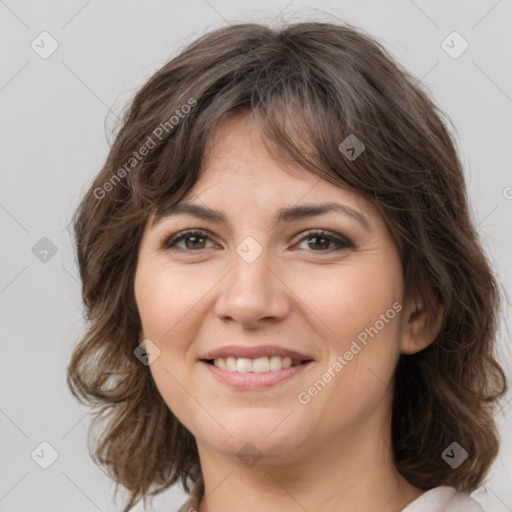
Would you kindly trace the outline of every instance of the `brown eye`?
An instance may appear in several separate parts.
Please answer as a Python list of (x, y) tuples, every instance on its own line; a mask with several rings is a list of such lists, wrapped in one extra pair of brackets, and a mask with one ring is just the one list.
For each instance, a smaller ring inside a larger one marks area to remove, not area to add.
[[(312, 231), (300, 240), (312, 240), (313, 243), (307, 242), (308, 249), (304, 249), (310, 252), (331, 252), (348, 248), (353, 247), (353, 245), (349, 240), (328, 231)], [(333, 244), (339, 248), (335, 249), (330, 248)]]
[[(311, 253), (329, 253), (342, 250), (353, 247), (353, 244), (346, 238), (329, 231), (319, 230), (308, 232), (300, 241), (308, 240), (305, 250)], [(165, 241), (162, 248), (165, 250), (173, 250), (189, 252), (196, 252), (212, 248), (206, 246), (207, 241), (212, 239), (208, 233), (202, 230), (189, 230), (182, 231), (172, 236)], [(182, 241), (185, 245), (179, 246)]]
[[(211, 239), (204, 231), (196, 230), (192, 230), (188, 231), (181, 232), (169, 238), (164, 244), (165, 249), (177, 248), (179, 250), (192, 251), (205, 249), (208, 247), (204, 247), (205, 241)], [(185, 241), (185, 247), (178, 247), (177, 244), (182, 241)]]

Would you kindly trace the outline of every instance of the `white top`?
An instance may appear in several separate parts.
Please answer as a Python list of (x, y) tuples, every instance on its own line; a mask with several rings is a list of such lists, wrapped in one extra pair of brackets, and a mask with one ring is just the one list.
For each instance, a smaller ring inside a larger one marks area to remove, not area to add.
[(485, 512), (481, 505), (470, 497), (468, 493), (464, 492), (458, 492), (455, 488), (448, 486), (440, 486), (427, 491), (403, 509), (401, 512)]
[[(458, 491), (454, 488), (449, 486), (439, 486), (425, 492), (399, 512), (485, 512), (481, 505), (470, 497), (468, 493)], [(201, 499), (204, 492), (204, 486), (203, 482), (198, 482), (191, 491), (189, 498), (176, 512), (186, 512), (197, 511)]]

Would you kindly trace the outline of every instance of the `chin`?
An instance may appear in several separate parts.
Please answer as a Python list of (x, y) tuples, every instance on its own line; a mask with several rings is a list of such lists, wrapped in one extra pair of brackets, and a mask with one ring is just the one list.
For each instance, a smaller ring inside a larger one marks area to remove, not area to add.
[(221, 435), (211, 438), (212, 431), (205, 432), (202, 438), (211, 447), (227, 456), (235, 454), (238, 458), (249, 457), (261, 458), (270, 462), (274, 459), (283, 462), (287, 454), (295, 454), (303, 440), (296, 438), (300, 429), (296, 427), (281, 428), (279, 424), (280, 420), (276, 422), (270, 428), (267, 422), (247, 422), (236, 426), (230, 425), (227, 429), (231, 436), (221, 428)]

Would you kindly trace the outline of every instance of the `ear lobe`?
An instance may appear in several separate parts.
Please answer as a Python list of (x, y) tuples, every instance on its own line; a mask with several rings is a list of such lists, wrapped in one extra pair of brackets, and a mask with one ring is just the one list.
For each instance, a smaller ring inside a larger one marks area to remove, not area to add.
[(414, 354), (426, 348), (434, 341), (440, 330), (443, 317), (443, 310), (439, 308), (435, 319), (429, 323), (428, 320), (424, 300), (420, 297), (416, 297), (409, 302), (404, 314), (404, 322), (402, 326), (401, 353), (406, 354)]

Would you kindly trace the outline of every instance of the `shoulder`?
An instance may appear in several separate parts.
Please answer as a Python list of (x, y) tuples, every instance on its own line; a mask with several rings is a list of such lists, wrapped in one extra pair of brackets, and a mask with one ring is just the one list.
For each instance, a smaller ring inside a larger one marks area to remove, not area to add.
[(468, 493), (457, 491), (454, 487), (446, 486), (441, 486), (428, 490), (400, 512), (485, 512), (479, 503), (470, 497)]

